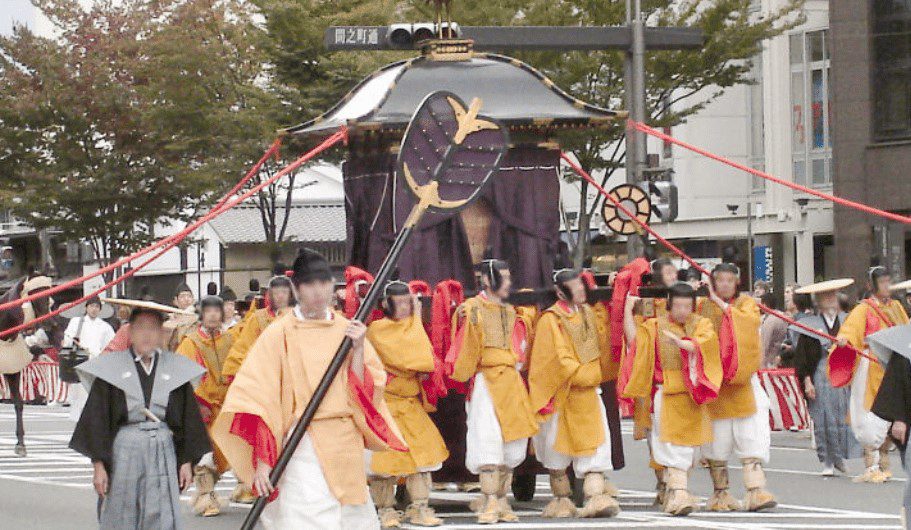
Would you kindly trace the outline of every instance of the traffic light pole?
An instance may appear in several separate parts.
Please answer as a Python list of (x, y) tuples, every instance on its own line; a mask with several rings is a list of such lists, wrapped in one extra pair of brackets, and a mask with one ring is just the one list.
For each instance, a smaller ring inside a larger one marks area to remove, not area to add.
[[(644, 24), (641, 13), (641, 0), (626, 0), (626, 21), (631, 30), (632, 42), (626, 54), (625, 66), (627, 93), (627, 104), (630, 118), (638, 122), (645, 122), (647, 107), (646, 99), (644, 62), (645, 56), (645, 43)], [(626, 134), (626, 179), (628, 184), (641, 185), (647, 150), (645, 135), (636, 129), (628, 128)], [(642, 255), (644, 248), (643, 238), (639, 234), (627, 235), (627, 254), (629, 259)]]

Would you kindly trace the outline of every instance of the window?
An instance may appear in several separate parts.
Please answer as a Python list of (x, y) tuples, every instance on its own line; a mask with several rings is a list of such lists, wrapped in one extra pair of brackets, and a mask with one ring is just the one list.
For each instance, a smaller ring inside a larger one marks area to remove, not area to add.
[(874, 60), (873, 70), (874, 102), (874, 137), (878, 140), (891, 140), (911, 137), (911, 75), (911, 0), (874, 0), (872, 45)]
[(830, 70), (828, 30), (817, 30), (790, 35), (790, 87), (792, 108), (791, 125), (791, 136), (793, 167), (792, 172), (795, 182), (814, 186), (829, 185), (831, 181), (831, 142), (830, 131), (831, 113)]

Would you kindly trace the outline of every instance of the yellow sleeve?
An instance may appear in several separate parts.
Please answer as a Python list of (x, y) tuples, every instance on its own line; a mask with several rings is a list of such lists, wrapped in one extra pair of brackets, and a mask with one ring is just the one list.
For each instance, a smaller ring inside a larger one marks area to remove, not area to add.
[(404, 326), (386, 319), (378, 320), (372, 323), (368, 327), (367, 337), (375, 349), (380, 360), (385, 367), (400, 371), (410, 371), (424, 373), (430, 373), (434, 371), (435, 365), (432, 346), (419, 315), (412, 315)]
[(614, 361), (611, 350), (611, 333), (609, 321), (609, 314), (605, 305), (600, 302), (592, 306), (599, 337), (599, 343), (601, 351), (600, 358), (600, 364), (602, 375), (602, 381), (611, 381), (617, 378), (620, 366), (620, 362)]
[(844, 322), (840, 327), (837, 338), (846, 338), (851, 345), (859, 351), (863, 351), (865, 347), (865, 336), (868, 306), (864, 303), (860, 303), (849, 313)]
[(198, 364), (201, 364), (196, 346), (189, 336), (185, 336), (176, 349), (175, 352)]
[(893, 300), (890, 302), (894, 307), (894, 314), (898, 315), (897, 322), (894, 323), (897, 325), (909, 324), (909, 317), (902, 304), (897, 300)]
[(259, 319), (255, 318), (251, 318), (244, 325), (237, 339), (233, 344), (222, 368), (222, 375), (225, 377), (235, 377), (253, 345), (262, 333), (262, 329), (260, 329)]
[(655, 319), (649, 319), (638, 326), (636, 336), (635, 351), (631, 352), (627, 350), (626, 354), (634, 355), (629, 381), (623, 391), (623, 397), (630, 398), (650, 398), (654, 379), (655, 355), (655, 339), (656, 323)]
[[(478, 318), (471, 315), (473, 309), (469, 306), (464, 306), (467, 310), (461, 329), (453, 325), (456, 334), (462, 333), (462, 342), (453, 367), (452, 379), (461, 382), (465, 382), (472, 378), (477, 372), (483, 347), (483, 340), (481, 328), (479, 322), (472, 322), (472, 318)], [(459, 312), (457, 309), (454, 318), (458, 324)]]
[(701, 318), (698, 323), (693, 337), (689, 337), (699, 346), (702, 358), (704, 373), (715, 387), (720, 386), (723, 378), (723, 371), (720, 356), (720, 347), (719, 340), (711, 320), (705, 318)]
[(535, 331), (536, 339), (531, 351), (528, 381), (529, 385), (529, 393), (532, 403), (532, 409), (538, 411), (545, 407), (548, 403), (573, 375), (578, 367), (578, 361), (573, 368), (571, 361), (567, 357), (574, 356), (562, 335), (557, 317), (549, 312), (545, 312), (538, 320)]

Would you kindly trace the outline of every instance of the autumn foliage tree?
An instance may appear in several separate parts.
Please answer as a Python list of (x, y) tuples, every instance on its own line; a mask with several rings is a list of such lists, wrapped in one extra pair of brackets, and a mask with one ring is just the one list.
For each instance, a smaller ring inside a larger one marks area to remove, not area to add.
[(75, 0), (32, 0), (52, 24), (56, 35), (44, 38), (19, 25), (10, 36), (0, 37), (0, 203), (37, 228), (54, 228), (69, 240), (88, 240), (101, 264), (134, 251), (150, 241), (156, 223), (187, 219), (236, 182), (270, 142), (282, 112), (282, 92), (270, 86), (259, 43), (263, 33), (253, 24), (248, 5), (243, 0), (102, 0), (85, 9)]

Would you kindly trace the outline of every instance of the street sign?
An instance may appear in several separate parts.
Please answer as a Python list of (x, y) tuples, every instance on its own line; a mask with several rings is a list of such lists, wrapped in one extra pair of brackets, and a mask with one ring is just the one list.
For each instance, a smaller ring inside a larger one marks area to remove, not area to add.
[[(629, 50), (633, 41), (631, 28), (624, 26), (590, 27), (558, 26), (460, 26), (453, 24), (450, 31), (454, 37), (474, 40), (473, 49), (481, 51), (533, 50), (571, 50), (590, 51), (616, 49)], [(409, 24), (396, 24), (389, 26), (341, 26), (327, 28), (324, 38), (324, 43), (329, 51), (386, 50), (417, 49), (416, 45), (425, 35), (434, 36), (434, 22)], [(694, 28), (662, 27), (646, 27), (644, 31), (646, 50), (701, 49), (704, 44), (704, 36), (701, 30)], [(411, 31), (411, 38), (407, 39), (403, 32)]]

